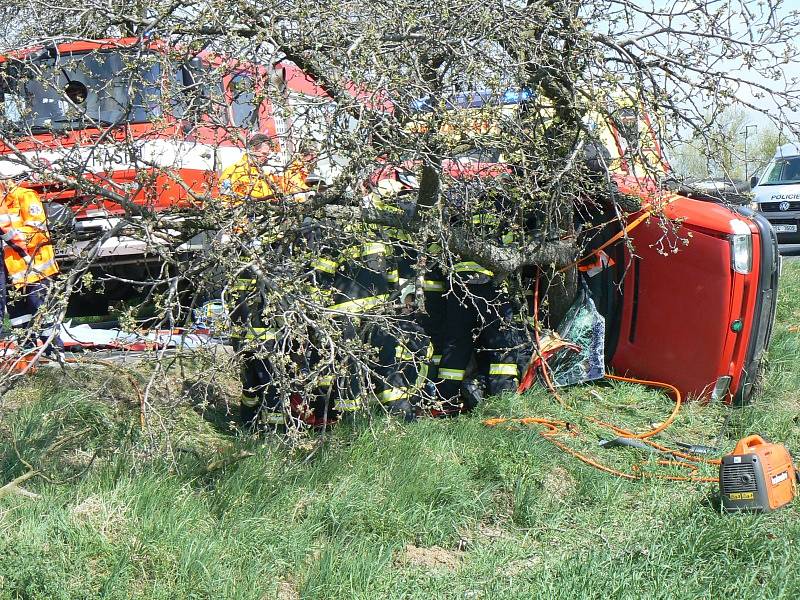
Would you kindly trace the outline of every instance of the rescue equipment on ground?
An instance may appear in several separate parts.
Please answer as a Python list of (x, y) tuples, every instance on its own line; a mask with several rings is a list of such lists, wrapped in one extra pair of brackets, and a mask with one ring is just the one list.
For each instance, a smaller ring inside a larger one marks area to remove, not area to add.
[[(165, 349), (171, 349), (191, 351), (202, 348), (208, 348), (221, 345), (223, 341), (212, 336), (208, 330), (200, 329), (191, 330), (180, 328), (135, 331), (131, 332), (115, 327), (108, 328), (95, 326), (88, 324), (74, 325), (69, 321), (60, 326), (58, 334), (63, 341), (64, 349), (69, 352), (92, 351), (119, 351), (138, 352)], [(0, 340), (0, 362), (14, 360), (26, 353), (30, 353), (32, 349), (19, 347), (14, 338)]]
[(720, 493), (723, 508), (727, 511), (749, 511), (768, 512), (785, 506), (793, 500), (797, 491), (796, 471), (790, 453), (783, 445), (766, 442), (760, 435), (750, 435), (739, 441), (731, 454), (724, 456), (719, 469)]
[(563, 350), (567, 350), (576, 353), (580, 353), (581, 349), (578, 345), (565, 341), (555, 332), (547, 332), (538, 339), (537, 345), (538, 349), (531, 358), (530, 363), (520, 381), (517, 392), (522, 393), (528, 390), (533, 384), (537, 376), (544, 368), (544, 362), (549, 360), (553, 356)]
[[(668, 428), (676, 418), (682, 404), (682, 396), (678, 389), (667, 383), (633, 379), (609, 374), (604, 374), (605, 379), (635, 383), (668, 391), (673, 396), (675, 401), (672, 412), (662, 423), (653, 426), (650, 430), (638, 433), (587, 415), (579, 415), (582, 419), (611, 432), (618, 438), (606, 443), (607, 448), (621, 445), (645, 449), (665, 456), (655, 462), (658, 466), (685, 469), (689, 472), (685, 475), (646, 471), (639, 465), (632, 465), (628, 472), (615, 468), (571, 447), (562, 440), (578, 436), (579, 432), (574, 423), (548, 418), (535, 417), (515, 418), (496, 418), (484, 420), (484, 425), (491, 427), (502, 425), (509, 427), (515, 424), (528, 426), (537, 425), (545, 427), (540, 435), (561, 450), (588, 465), (607, 473), (630, 480), (641, 479), (645, 477), (678, 481), (717, 482), (718, 478), (701, 476), (698, 471), (702, 464), (720, 466), (720, 460), (708, 458), (659, 444), (651, 439)], [(537, 274), (534, 289), (533, 319), (537, 350), (524, 377), (520, 383), (518, 393), (529, 387), (536, 369), (540, 367), (542, 378), (547, 388), (561, 407), (571, 412), (576, 413), (559, 394), (553, 381), (553, 374), (546, 355), (542, 352), (543, 344), (538, 330), (539, 288), (539, 275)], [(565, 344), (558, 344), (553, 350), (557, 352), (565, 348)]]

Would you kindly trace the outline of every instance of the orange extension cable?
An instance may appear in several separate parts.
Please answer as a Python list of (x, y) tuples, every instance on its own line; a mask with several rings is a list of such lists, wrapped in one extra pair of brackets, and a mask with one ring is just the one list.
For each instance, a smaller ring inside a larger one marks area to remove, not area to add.
[[(711, 459), (669, 448), (648, 439), (664, 431), (673, 423), (681, 408), (682, 396), (679, 390), (670, 384), (606, 374), (606, 379), (634, 383), (666, 390), (674, 395), (675, 403), (672, 412), (664, 422), (646, 432), (636, 433), (596, 418), (584, 415), (583, 418), (624, 438), (635, 439), (679, 460), (659, 459), (656, 464), (663, 466), (687, 468), (689, 475), (671, 475), (644, 471), (640, 465), (631, 465), (631, 472), (625, 472), (601, 462), (570, 447), (556, 437), (566, 432), (574, 436), (578, 435), (577, 429), (569, 422), (537, 417), (513, 418), (496, 418), (484, 420), (483, 424), (489, 427), (495, 427), (503, 424), (542, 425), (546, 428), (539, 435), (564, 452), (586, 464), (601, 471), (629, 480), (636, 480), (648, 477), (665, 480), (700, 482), (718, 482), (718, 477), (705, 477), (697, 475), (700, 464), (720, 465), (721, 460)], [(547, 387), (557, 402), (565, 409), (572, 412), (577, 412), (565, 402), (556, 389), (551, 380), (546, 359), (540, 354), (543, 376)], [(541, 345), (538, 331), (539, 285), (539, 274), (537, 273), (534, 292), (534, 333), (538, 349)]]

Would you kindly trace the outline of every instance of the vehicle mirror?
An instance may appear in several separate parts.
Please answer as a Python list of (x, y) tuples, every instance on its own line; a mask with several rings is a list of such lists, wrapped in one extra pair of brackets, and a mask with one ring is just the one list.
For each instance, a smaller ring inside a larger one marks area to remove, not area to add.
[(759, 179), (758, 175), (753, 175), (750, 179), (750, 187), (751, 189), (757, 186)]

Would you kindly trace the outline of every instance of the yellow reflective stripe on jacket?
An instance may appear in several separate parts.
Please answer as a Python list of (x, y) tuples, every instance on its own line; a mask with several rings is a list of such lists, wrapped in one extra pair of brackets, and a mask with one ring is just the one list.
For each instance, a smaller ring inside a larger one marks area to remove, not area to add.
[(370, 243), (365, 243), (359, 246), (354, 246), (347, 249), (343, 252), (343, 255), (349, 258), (365, 257), (380, 254), (387, 254), (391, 252), (391, 247), (386, 244), (379, 242), (372, 242)]
[(334, 274), (337, 272), (339, 265), (336, 261), (321, 257), (318, 257), (312, 260), (311, 265), (313, 269), (330, 274)]
[(518, 366), (514, 363), (491, 363), (489, 369), (489, 375), (498, 376), (511, 376), (515, 377), (518, 376)]
[(447, 380), (458, 381), (462, 381), (465, 376), (465, 370), (461, 369), (453, 369), (440, 367), (438, 373), (440, 378)]
[(318, 387), (329, 387), (333, 385), (335, 379), (333, 375), (327, 375), (319, 378), (317, 383)]
[(385, 254), (390, 253), (391, 250), (390, 247), (383, 243), (377, 242), (363, 244), (361, 250), (361, 256), (369, 256), (377, 254)]
[(418, 372), (417, 378), (415, 382), (415, 389), (419, 390), (423, 388), (428, 379), (429, 369), (427, 364), (423, 364), (420, 368)]
[(381, 295), (356, 299), (336, 304), (328, 308), (331, 310), (354, 313), (359, 313), (364, 312), (387, 301), (389, 296), (388, 294), (383, 294)]
[(389, 283), (398, 283), (400, 279), (399, 276), (399, 272), (396, 268), (395, 270), (389, 271), (387, 274), (386, 278)]
[(415, 356), (408, 348), (401, 344), (398, 344), (395, 349), (395, 355), (398, 360), (407, 360), (409, 361), (414, 360)]
[(431, 362), (435, 365), (439, 365), (443, 356), (440, 354), (433, 354), (431, 358)]
[(485, 268), (479, 264), (473, 261), (466, 261), (455, 264), (453, 268), (455, 272), (459, 273), (466, 272), (474, 272), (483, 274), (488, 276), (492, 276), (495, 274), (493, 272)]
[(430, 292), (444, 292), (446, 288), (446, 285), (444, 281), (432, 280), (423, 280), (423, 291)]
[(52, 259), (38, 264), (34, 262), (28, 263), (26, 269), (22, 271), (14, 273), (9, 273), (12, 282), (15, 283), (22, 281), (26, 283), (34, 283), (45, 277), (58, 272), (56, 260)]
[(55, 259), (51, 259), (45, 262), (41, 263), (36, 263), (35, 258), (33, 264), (32, 262), (32, 267), (35, 271), (44, 273), (43, 272), (56, 266), (57, 264)]
[(231, 289), (234, 291), (254, 291), (257, 287), (257, 280), (253, 278), (239, 278), (232, 284)]
[(393, 387), (380, 393), (379, 397), (380, 403), (388, 403), (407, 398), (410, 396), (410, 392), (408, 388), (404, 387), (400, 388)]

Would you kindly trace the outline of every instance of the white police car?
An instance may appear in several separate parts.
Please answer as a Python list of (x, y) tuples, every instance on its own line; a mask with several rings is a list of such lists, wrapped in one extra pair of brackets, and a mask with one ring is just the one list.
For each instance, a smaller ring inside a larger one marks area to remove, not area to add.
[(782, 250), (800, 249), (800, 235), (797, 228), (800, 223), (800, 144), (787, 144), (779, 147), (775, 155), (761, 176), (752, 178), (751, 183), (753, 194), (753, 208), (759, 210), (769, 220), (777, 235)]

